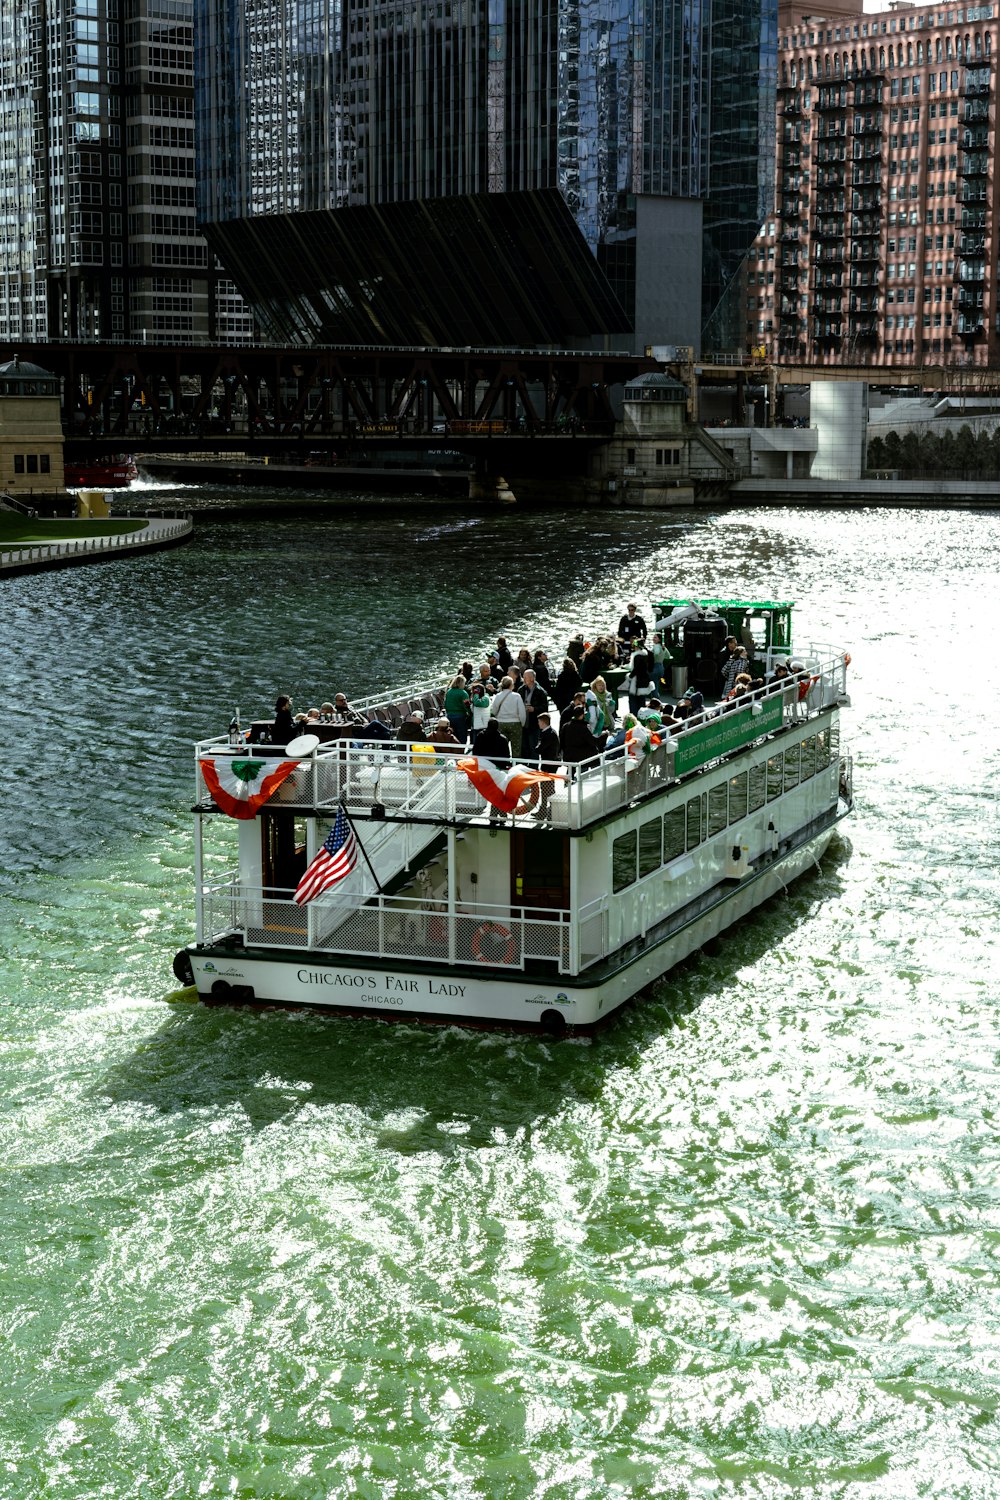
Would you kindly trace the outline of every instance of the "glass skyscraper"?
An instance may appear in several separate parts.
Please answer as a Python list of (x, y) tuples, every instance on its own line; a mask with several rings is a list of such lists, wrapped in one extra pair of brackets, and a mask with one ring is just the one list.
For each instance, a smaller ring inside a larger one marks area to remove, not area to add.
[(774, 201), (777, 40), (777, 0), (712, 0), (709, 56), (711, 65), (707, 180), (704, 212), (705, 242), (703, 277), (704, 349), (734, 350), (742, 346), (744, 313), (743, 288), (738, 274)]
[(248, 338), (252, 331), (249, 315), (230, 282), (221, 276), (195, 224), (192, 0), (0, 0), (0, 339), (8, 341), (60, 338), (182, 343), (207, 338)]
[(697, 339), (700, 316), (701, 200), (705, 182), (707, 0), (292, 0), (196, 0), (196, 76), (199, 224), (272, 335), (302, 341), (426, 344), (563, 344), (615, 333), (615, 343)]

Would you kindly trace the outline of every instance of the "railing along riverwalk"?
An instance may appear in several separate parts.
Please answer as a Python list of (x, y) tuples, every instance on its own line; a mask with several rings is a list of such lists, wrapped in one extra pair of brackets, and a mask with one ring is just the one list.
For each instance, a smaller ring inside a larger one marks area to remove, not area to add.
[[(655, 793), (693, 771), (707, 769), (736, 750), (787, 725), (811, 718), (845, 698), (848, 657), (823, 646), (801, 654), (802, 676), (746, 696), (737, 703), (713, 705), (690, 727), (665, 733), (660, 745), (641, 755), (618, 745), (577, 764), (561, 764), (555, 772), (547, 812), (554, 828), (582, 829), (636, 800)], [(398, 823), (469, 824), (487, 819), (493, 810), (455, 763), (473, 753), (465, 748), (406, 741), (341, 738), (318, 746), (277, 789), (266, 806), (332, 816), (341, 802), (352, 815)], [(196, 745), (196, 801), (203, 806), (207, 794), (199, 763), (226, 757), (279, 761), (283, 752), (279, 745), (232, 747), (222, 735)], [(370, 705), (364, 702), (355, 705), (362, 713), (386, 702), (384, 695)], [(522, 756), (518, 763), (537, 768), (538, 760)], [(413, 689), (412, 697), (433, 693), (437, 688)]]
[(0, 552), (0, 568), (15, 568), (29, 564), (65, 562), (100, 555), (113, 555), (166, 543), (190, 534), (194, 528), (191, 516), (168, 521), (155, 519), (138, 531), (61, 541)]

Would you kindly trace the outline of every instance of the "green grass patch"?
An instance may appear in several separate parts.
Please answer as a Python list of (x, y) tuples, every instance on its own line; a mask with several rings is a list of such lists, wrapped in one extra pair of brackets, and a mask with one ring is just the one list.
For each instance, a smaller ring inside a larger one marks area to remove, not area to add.
[(26, 517), (16, 513), (0, 512), (0, 550), (9, 551), (35, 546), (139, 531), (145, 528), (145, 521), (132, 519), (77, 520), (72, 518), (43, 519)]

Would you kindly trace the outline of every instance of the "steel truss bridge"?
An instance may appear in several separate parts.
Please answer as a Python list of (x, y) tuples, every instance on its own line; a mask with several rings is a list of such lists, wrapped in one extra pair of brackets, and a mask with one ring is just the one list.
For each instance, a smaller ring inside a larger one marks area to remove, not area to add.
[(650, 358), (628, 354), (507, 349), (169, 345), (48, 341), (0, 347), (2, 361), (17, 355), (54, 373), (62, 381), (63, 417), (68, 443), (95, 448), (119, 447), (140, 438), (143, 448), (245, 449), (248, 439), (264, 448), (315, 443), (342, 435), (360, 439), (460, 438), (463, 447), (497, 435), (528, 436), (575, 432), (606, 440), (614, 429), (613, 389), (658, 365)]

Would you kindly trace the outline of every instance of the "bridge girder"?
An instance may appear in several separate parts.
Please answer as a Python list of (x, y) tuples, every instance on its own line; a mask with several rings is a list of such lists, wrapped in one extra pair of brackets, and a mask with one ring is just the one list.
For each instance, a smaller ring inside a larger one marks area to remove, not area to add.
[(265, 437), (296, 436), (322, 429), (333, 404), (339, 403), (341, 414), (364, 429), (405, 420), (413, 431), (432, 432), (434, 419), (517, 422), (532, 431), (552, 428), (562, 419), (613, 424), (612, 388), (659, 366), (650, 358), (623, 353), (518, 350), (341, 348), (74, 343), (56, 341), (0, 349), (0, 359), (17, 354), (58, 374), (63, 384), (63, 415), (69, 431), (99, 421), (104, 433), (125, 435), (137, 408), (147, 411), (155, 421), (180, 410), (196, 425), (217, 409), (223, 421), (231, 421), (238, 392), (242, 396), (253, 431)]

